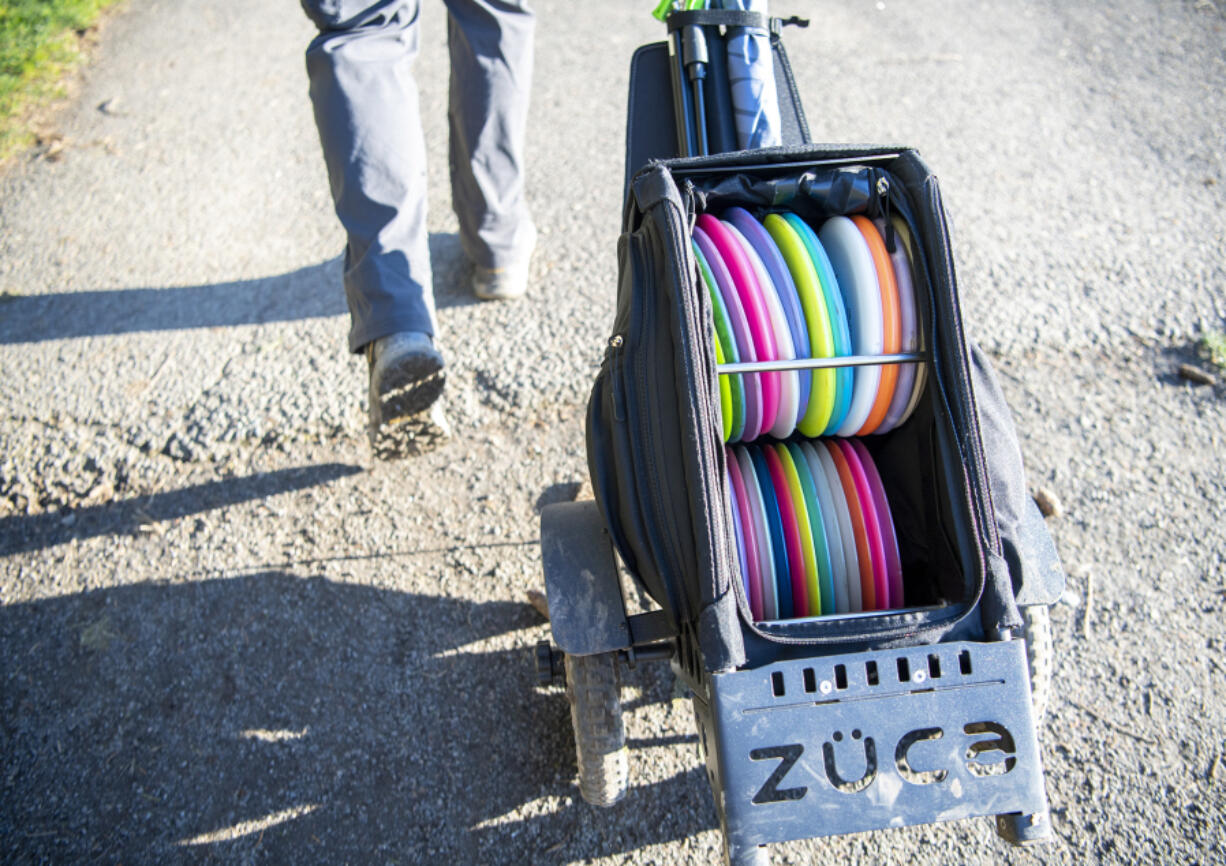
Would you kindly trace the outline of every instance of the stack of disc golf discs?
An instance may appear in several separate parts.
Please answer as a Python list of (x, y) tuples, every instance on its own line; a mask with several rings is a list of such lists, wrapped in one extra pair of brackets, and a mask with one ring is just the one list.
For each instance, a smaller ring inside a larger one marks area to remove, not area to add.
[(853, 439), (824, 439), (727, 446), (726, 451), (727, 481), (743, 585), (755, 620), (773, 620), (893, 609), (905, 604), (898, 542), (885, 489), (873, 459), (863, 444)]
[[(832, 217), (815, 230), (793, 213), (770, 213), (760, 220), (736, 206), (717, 218), (709, 213), (699, 216), (692, 235), (701, 281), (712, 298), (717, 363), (730, 363), (906, 353), (922, 350), (922, 331), (912, 276), (910, 235), (901, 219), (873, 221), (864, 216)], [(746, 443), (766, 434), (783, 439), (795, 432), (811, 437), (826, 435), (853, 436), (886, 433), (904, 423), (918, 404), (926, 380), (923, 364), (901, 364), (720, 375), (719, 382), (724, 440)], [(896, 241), (891, 254), (883, 236), (893, 230)]]
[[(926, 377), (924, 364), (906, 363), (719, 374), (723, 438), (727, 444), (727, 482), (743, 584), (754, 620), (777, 620), (896, 609), (905, 605), (899, 544), (885, 488), (869, 450), (853, 437), (892, 432), (908, 419), (921, 399)], [(854, 215), (829, 218), (816, 230), (793, 213), (768, 213), (761, 219), (735, 206), (718, 217), (708, 213), (697, 217), (692, 239), (701, 281), (712, 301), (716, 361), (720, 364), (914, 353), (923, 350), (922, 328), (913, 277), (913, 243), (905, 222)]]

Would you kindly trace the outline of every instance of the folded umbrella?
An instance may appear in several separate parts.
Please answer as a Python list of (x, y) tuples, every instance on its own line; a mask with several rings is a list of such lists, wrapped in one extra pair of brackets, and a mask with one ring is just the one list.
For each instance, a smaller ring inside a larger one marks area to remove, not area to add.
[[(751, 27), (730, 27), (726, 35), (728, 70), (739, 148), (746, 149), (775, 146), (781, 144), (781, 120), (779, 110), (769, 32), (765, 28)], [(723, 9), (738, 9), (768, 15), (768, 0), (723, 0)]]

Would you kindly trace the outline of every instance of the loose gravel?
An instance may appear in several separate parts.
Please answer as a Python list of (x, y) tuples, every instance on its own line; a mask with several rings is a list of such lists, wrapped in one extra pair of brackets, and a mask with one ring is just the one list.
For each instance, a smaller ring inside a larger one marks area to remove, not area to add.
[[(365, 441), (363, 360), (347, 355), (335, 224), (306, 92), (302, 53), (312, 29), (293, 3), (131, 1), (104, 31), (97, 60), (62, 119), (56, 159), (30, 155), (0, 175), (0, 791), (0, 858), (8, 862), (197, 862), (711, 863), (720, 857), (715, 813), (696, 749), (692, 714), (664, 670), (644, 668), (625, 678), (631, 789), (622, 804), (597, 812), (578, 798), (568, 710), (561, 689), (534, 689), (531, 648), (549, 629), (527, 595), (541, 586), (537, 520), (541, 505), (574, 497), (584, 482), (583, 408), (613, 313), (627, 67), (634, 47), (663, 36), (644, 6), (541, 1), (528, 189), (541, 234), (529, 297), (514, 304), (477, 304), (469, 295), (446, 183), (446, 40), (442, 4), (425, 3), (419, 76), (432, 190), (430, 224), (454, 440), (414, 461), (375, 462)], [(1226, 383), (1197, 384), (1180, 375), (1204, 333), (1226, 331), (1226, 223), (1221, 118), (1226, 116), (1226, 18), (1213, 2), (812, 4), (777, 0), (775, 12), (811, 16), (814, 26), (785, 34), (816, 138), (916, 145), (940, 177), (951, 217), (968, 328), (995, 359), (1020, 432), (1031, 485), (1058, 504), (1049, 517), (1070, 581), (1051, 618), (1057, 665), (1042, 739), (1057, 839), (1038, 850), (1008, 849), (985, 819), (774, 847), (776, 862), (1051, 863), (1212, 862), (1226, 860), (1226, 629)]]

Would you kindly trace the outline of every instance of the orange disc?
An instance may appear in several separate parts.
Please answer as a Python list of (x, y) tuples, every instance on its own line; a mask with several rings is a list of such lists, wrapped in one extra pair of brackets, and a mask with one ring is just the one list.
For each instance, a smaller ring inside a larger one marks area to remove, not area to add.
[(880, 609), (876, 599), (874, 576), (867, 529), (863, 513), (863, 505), (860, 501), (854, 478), (846, 458), (839, 447), (828, 441), (824, 441), (820, 443), (825, 446), (836, 467), (848, 506), (855, 542), (861, 580), (862, 611), (871, 611)]
[[(902, 339), (899, 295), (891, 258), (879, 231), (873, 223), (861, 214), (851, 217), (868, 244), (876, 269), (880, 289), (883, 320), (883, 351), (887, 354), (900, 353)], [(891, 404), (898, 377), (898, 366), (894, 364), (882, 365), (878, 392), (866, 422), (854, 435), (861, 436), (873, 433), (885, 418)]]

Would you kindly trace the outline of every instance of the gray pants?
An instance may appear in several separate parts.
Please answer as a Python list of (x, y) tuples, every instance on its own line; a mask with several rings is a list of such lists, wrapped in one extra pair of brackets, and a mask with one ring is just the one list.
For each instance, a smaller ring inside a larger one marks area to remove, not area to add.
[[(305, 53), (311, 96), (337, 214), (347, 234), (343, 281), (351, 315), (350, 350), (357, 352), (373, 339), (406, 330), (436, 333), (427, 230), (425, 150), (412, 65), (419, 49), (419, 0), (302, 0), (303, 7), (320, 31)], [(523, 146), (533, 66), (534, 15), (520, 0), (445, 0), (449, 15), (450, 83), (450, 168), (453, 208), (459, 220), (462, 249), (476, 265), (495, 268), (517, 263), (530, 253), (535, 234), (523, 193)]]

